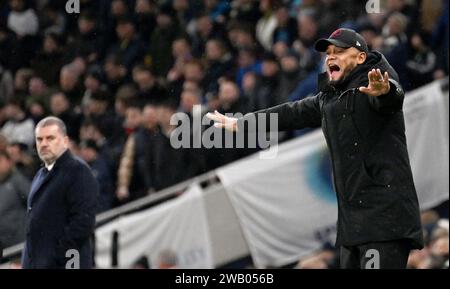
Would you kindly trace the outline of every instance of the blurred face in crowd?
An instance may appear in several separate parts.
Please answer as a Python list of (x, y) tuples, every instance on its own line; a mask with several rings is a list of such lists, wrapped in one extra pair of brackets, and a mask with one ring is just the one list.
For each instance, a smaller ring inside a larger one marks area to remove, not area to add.
[(42, 95), (46, 93), (48, 89), (42, 78), (38, 77), (34, 77), (30, 79), (29, 86), (29, 94), (32, 95)]
[(87, 106), (87, 110), (88, 114), (101, 115), (101, 114), (105, 113), (106, 110), (108, 105), (106, 101), (104, 101), (96, 99), (92, 99), (88, 102)]
[(247, 67), (251, 65), (255, 62), (255, 59), (254, 55), (250, 52), (245, 50), (241, 50), (238, 55), (238, 63), (240, 67)]
[(94, 161), (97, 157), (97, 153), (95, 149), (87, 147), (81, 147), (79, 151), (81, 158), (88, 163), (90, 163)]
[(107, 78), (111, 81), (117, 80), (125, 76), (126, 72), (126, 68), (122, 65), (117, 65), (112, 61), (106, 61), (106, 62), (104, 66), (104, 70)]
[(52, 53), (58, 50), (59, 47), (57, 41), (56, 43), (55, 39), (49, 36), (46, 36), (44, 40), (43, 48), (46, 53)]
[(197, 91), (189, 90), (184, 90), (181, 95), (181, 104), (182, 110), (186, 112), (190, 112), (193, 108), (193, 106), (199, 104), (200, 102), (200, 98)]
[(280, 7), (276, 12), (276, 18), (279, 26), (285, 26), (287, 23), (289, 19), (289, 15), (288, 11), (286, 7)]
[(366, 58), (366, 53), (362, 52), (357, 49), (353, 47), (348, 48), (344, 48), (338, 47), (334, 45), (329, 45), (326, 51), (326, 58), (325, 62), (327, 71), (331, 85), (337, 83), (345, 78), (356, 66), (365, 62)]
[(174, 41), (172, 45), (172, 54), (174, 57), (175, 58), (182, 58), (190, 54), (190, 47), (188, 43), (185, 39), (178, 39)]
[(405, 30), (407, 22), (407, 18), (403, 15), (399, 13), (393, 13), (388, 19), (386, 24), (389, 29), (389, 34), (392, 35), (397, 35), (403, 33)]
[(12, 162), (9, 158), (2, 154), (0, 154), (0, 177), (2, 178), (6, 175), (10, 173), (12, 168), (13, 163)]
[(297, 70), (299, 67), (298, 60), (293, 56), (285, 56), (281, 58), (281, 67), (284, 72), (292, 72), (297, 71)]
[(298, 19), (298, 23), (299, 35), (300, 39), (307, 40), (314, 40), (316, 37), (317, 31), (318, 29), (316, 21), (310, 16), (305, 15), (301, 15)]
[(123, 0), (113, 0), (111, 3), (111, 14), (115, 16), (118, 16), (123, 15), (127, 13), (128, 8), (126, 4)]
[(206, 44), (206, 55), (208, 60), (212, 60), (212, 61), (216, 60), (220, 60), (223, 54), (223, 49), (221, 45), (218, 41), (213, 40), (209, 40)]
[(197, 29), (198, 33), (204, 37), (208, 36), (212, 30), (213, 26), (211, 20), (208, 16), (201, 16), (197, 21)]
[(259, 6), (260, 11), (263, 12), (270, 11), (271, 7), (271, 0), (261, 0)]
[(152, 105), (146, 105), (143, 110), (142, 115), (143, 126), (148, 129), (152, 129), (156, 127), (158, 123), (157, 112), (156, 107)]
[(219, 98), (222, 104), (223, 103), (232, 103), (236, 101), (239, 97), (239, 90), (236, 84), (230, 81), (225, 81), (220, 85), (219, 92)]
[(80, 140), (84, 140), (91, 139), (96, 141), (96, 142), (100, 141), (103, 137), (103, 136), (99, 130), (95, 125), (89, 124), (85, 124), (87, 125), (82, 125), (80, 129)]
[(133, 80), (138, 86), (140, 91), (145, 91), (150, 89), (154, 86), (155, 82), (155, 78), (154, 78), (153, 74), (146, 70), (138, 69), (134, 69), (133, 72)]
[(204, 73), (203, 69), (200, 64), (194, 62), (190, 62), (185, 64), (184, 74), (185, 80), (199, 83), (203, 78), (204, 77)]
[(92, 31), (95, 27), (95, 21), (90, 20), (85, 18), (80, 18), (80, 20), (78, 22), (78, 27), (81, 34), (87, 34)]
[(15, 104), (7, 104), (4, 108), (3, 112), (6, 118), (9, 120), (19, 119), (22, 118), (24, 112), (23, 112), (22, 108)]
[(135, 12), (138, 14), (144, 14), (151, 13), (152, 11), (152, 4), (151, 6), (150, 0), (137, 0), (135, 6)]
[(278, 57), (276, 58), (281, 58), (282, 56), (286, 54), (289, 48), (287, 44), (283, 41), (277, 41), (273, 46), (273, 50), (272, 48), (273, 53)]
[(66, 96), (62, 93), (57, 93), (53, 95), (52, 96), (50, 102), (50, 107), (52, 114), (57, 115), (58, 115), (64, 112), (69, 109), (70, 104)]
[(158, 14), (157, 17), (157, 22), (158, 26), (165, 28), (170, 26), (172, 22), (172, 20), (170, 16), (165, 14)]
[(67, 136), (68, 135), (64, 135), (60, 128), (54, 124), (44, 126), (40, 127), (37, 127), (35, 131), (36, 142), (36, 146), (38, 153), (40, 159), (48, 165), (54, 163), (59, 156), (68, 148), (69, 144), (69, 140)]
[(189, 7), (189, 1), (187, 0), (174, 0), (173, 3), (173, 8), (178, 11), (184, 11), (188, 9)]
[(141, 125), (142, 119), (142, 114), (140, 109), (136, 107), (129, 107), (128, 109), (127, 107), (125, 114), (126, 118), (125, 119), (125, 127), (129, 128), (134, 129)]
[(262, 75), (266, 77), (271, 77), (275, 76), (278, 72), (279, 70), (279, 66), (277, 62), (273, 60), (267, 60), (262, 62)]
[(133, 37), (135, 32), (135, 28), (133, 24), (128, 22), (122, 22), (117, 25), (116, 30), (117, 35), (120, 40), (131, 40)]
[(24, 0), (10, 0), (9, 2), (10, 6), (13, 11), (22, 11), (24, 9), (25, 5)]
[(373, 43), (376, 37), (378, 36), (376, 32), (372, 30), (368, 29), (364, 30), (363, 29), (360, 33), (361, 35), (365, 40), (368, 46), (371, 47), (373, 46)]
[(62, 90), (67, 91), (74, 89), (77, 84), (78, 80), (78, 74), (74, 71), (71, 69), (64, 69), (64, 67), (61, 71), (60, 76), (60, 86)]
[(84, 84), (85, 88), (90, 91), (92, 92), (96, 91), (100, 88), (101, 84), (99, 80), (96, 78), (90, 75), (88, 75), (85, 79)]

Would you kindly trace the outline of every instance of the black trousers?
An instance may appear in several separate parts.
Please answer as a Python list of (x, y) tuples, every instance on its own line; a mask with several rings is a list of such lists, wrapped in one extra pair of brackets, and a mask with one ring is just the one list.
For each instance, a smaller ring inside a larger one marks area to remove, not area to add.
[(406, 269), (408, 257), (411, 247), (408, 240), (400, 239), (402, 240), (397, 240), (381, 242), (376, 242), (353, 246), (341, 246), (340, 251), (340, 265), (341, 269)]

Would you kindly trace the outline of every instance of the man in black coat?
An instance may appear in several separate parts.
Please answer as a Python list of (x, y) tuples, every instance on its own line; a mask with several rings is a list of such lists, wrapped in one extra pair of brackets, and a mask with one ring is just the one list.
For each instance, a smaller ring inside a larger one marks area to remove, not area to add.
[(33, 180), (28, 200), (26, 235), (26, 241), (22, 259), (22, 267), (26, 269), (55, 268), (61, 269), (66, 268), (81, 268), (86, 269), (92, 267), (92, 250), (90, 238), (94, 231), (95, 221), (96, 203), (98, 192), (98, 185), (88, 166), (82, 161), (72, 155), (68, 149), (69, 141), (65, 124), (59, 119), (55, 117), (48, 117), (38, 123), (35, 130), (36, 144), (38, 155), (45, 165), (37, 173)]
[(405, 268), (410, 250), (423, 248), (423, 241), (418, 200), (414, 184), (407, 151), (404, 118), (402, 110), (404, 93), (398, 82), (398, 75), (379, 52), (369, 52), (367, 45), (362, 36), (350, 29), (338, 29), (327, 39), (322, 39), (316, 42), (315, 49), (321, 52), (326, 52), (326, 65), (327, 71), (319, 76), (319, 94), (296, 102), (284, 104), (250, 114), (240, 119), (226, 117), (219, 113), (209, 114), (210, 118), (216, 122), (215, 126), (236, 131), (245, 131), (245, 123), (257, 113), (267, 114), (267, 121), (270, 113), (278, 114), (278, 130), (322, 127), (332, 159), (334, 183), (338, 201), (337, 245), (341, 250), (341, 268)]

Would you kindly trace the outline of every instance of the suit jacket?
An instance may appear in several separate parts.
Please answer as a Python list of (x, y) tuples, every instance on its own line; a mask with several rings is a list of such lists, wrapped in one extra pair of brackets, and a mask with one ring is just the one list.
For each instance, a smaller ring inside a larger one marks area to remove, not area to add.
[(78, 250), (81, 269), (87, 269), (92, 267), (92, 247), (90, 238), (94, 231), (98, 191), (98, 184), (86, 163), (75, 157), (67, 150), (57, 160), (52, 170), (41, 181), (41, 176), (45, 168), (40, 169), (33, 180), (28, 201), (25, 248), (22, 259), (22, 265), (23, 269), (42, 268), (65, 268), (66, 263), (72, 256), (66, 257), (66, 251), (73, 249)]

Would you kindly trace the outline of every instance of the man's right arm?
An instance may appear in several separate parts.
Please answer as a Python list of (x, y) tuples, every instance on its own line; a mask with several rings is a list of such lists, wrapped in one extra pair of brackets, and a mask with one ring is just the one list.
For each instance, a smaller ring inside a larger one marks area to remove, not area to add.
[(278, 131), (293, 130), (308, 128), (316, 128), (321, 126), (321, 115), (319, 101), (319, 94), (314, 96), (308, 97), (298, 101), (286, 103), (266, 109), (247, 114), (244, 117), (237, 120), (237, 128), (242, 128), (246, 131), (251, 131), (255, 128), (249, 128), (244, 122), (250, 123), (255, 120), (258, 128), (258, 115), (265, 114), (265, 118), (259, 118), (266, 120), (266, 129), (267, 131), (271, 130), (270, 124), (271, 118), (271, 114), (278, 118)]

